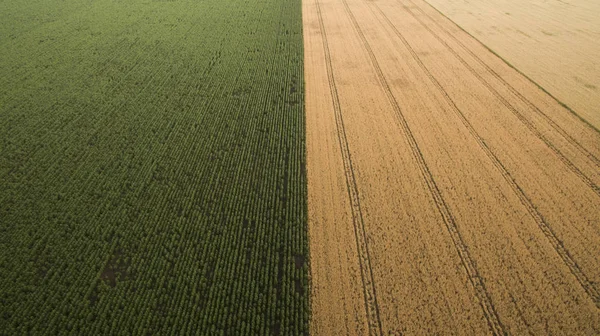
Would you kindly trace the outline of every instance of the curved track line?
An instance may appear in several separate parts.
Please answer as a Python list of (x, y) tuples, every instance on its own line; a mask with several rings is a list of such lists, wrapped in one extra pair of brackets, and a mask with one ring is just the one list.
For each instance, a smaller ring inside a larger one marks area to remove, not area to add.
[(394, 96), (374, 54), (366, 38), (348, 5), (346, 0), (342, 1), (357, 33), (360, 37), (367, 52), (368, 53), (383, 89), (396, 114), (398, 120), (410, 144), (411, 151), (418, 164), (420, 170), (433, 197), (436, 206), (442, 217), (458, 253), (464, 268), (480, 302), (486, 320), (490, 329), (494, 335), (505, 335), (506, 332), (493, 305), (484, 283), (463, 239), (459, 231), (454, 218), (437, 185), (414, 136), (405, 118), (399, 105)]
[(344, 165), (348, 195), (350, 199), (352, 213), (352, 217), (363, 286), (363, 291), (365, 304), (366, 314), (370, 335), (383, 335), (383, 333), (376, 293), (375, 283), (372, 270), (367, 238), (360, 202), (357, 185), (345, 129), (337, 88), (334, 76), (332, 63), (327, 36), (324, 24), (319, 1), (315, 0), (323, 42), (328, 78), (336, 120), (337, 134)]
[[(522, 114), (495, 89), (479, 74), (453, 49), (436, 33), (413, 13), (409, 8), (405, 7), (406, 11), (414, 18), (454, 55), (456, 59), (460, 61), (491, 93), (523, 123), (530, 131), (553, 151), (559, 159), (562, 162), (574, 173), (600, 197), (600, 188), (567, 158), (564, 155), (554, 144), (550, 141)], [(570, 143), (577, 148), (598, 167), (600, 167), (600, 161), (591, 153), (586, 150), (577, 142), (573, 139), (555, 124), (550, 120), (550, 125)], [(521, 96), (523, 101), (534, 109), (538, 109), (535, 106), (519, 93), (515, 93), (517, 91), (511, 86), (505, 82), (490, 68), (485, 65), (486, 69), (502, 82), (512, 92)], [(484, 64), (478, 57), (473, 55), (480, 63)], [(407, 0), (409, 1), (414, 4), (411, 0)]]
[(600, 295), (596, 289), (575, 261), (569, 252), (558, 238), (553, 230), (545, 221), (543, 217), (537, 210), (531, 201), (493, 152), (489, 148), (451, 98), (422, 62), (414, 50), (381, 9), (376, 4), (372, 4), (380, 13), (411, 54), (413, 58), (418, 64), (430, 80), (438, 89), (443, 96), (450, 107), (453, 110), (488, 157), (501, 174), (535, 221), (548, 240), (583, 288), (593, 301), (600, 309)]

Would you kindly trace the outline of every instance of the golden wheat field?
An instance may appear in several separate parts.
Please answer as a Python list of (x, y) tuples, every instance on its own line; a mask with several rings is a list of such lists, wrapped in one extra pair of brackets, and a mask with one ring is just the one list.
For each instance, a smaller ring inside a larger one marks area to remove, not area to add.
[[(436, 8), (421, 0), (304, 0), (303, 5), (306, 99), (308, 205), (310, 254), (311, 330), (312, 335), (489, 334), (599, 334), (600, 326), (600, 134), (597, 130), (600, 95), (592, 93), (599, 72), (577, 70), (575, 64), (597, 62), (598, 41), (583, 15), (565, 30), (588, 42), (589, 53), (578, 59), (566, 34), (540, 34), (550, 39), (546, 53), (533, 43), (528, 50), (521, 45), (529, 43), (517, 30), (533, 36), (535, 21), (523, 24), (526, 28), (505, 29), (489, 35), (487, 23), (509, 19), (493, 16), (503, 6), (512, 6), (509, 17), (520, 21), (519, 10), (544, 20), (560, 20), (559, 6), (509, 5), (500, 1), (483, 2), (431, 1)], [(575, 87), (576, 78), (585, 83)]]

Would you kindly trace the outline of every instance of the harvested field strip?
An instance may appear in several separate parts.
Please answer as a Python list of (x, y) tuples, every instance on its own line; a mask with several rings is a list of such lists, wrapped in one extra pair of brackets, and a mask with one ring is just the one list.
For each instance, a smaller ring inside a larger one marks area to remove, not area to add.
[[(548, 238), (552, 245), (584, 289), (590, 296), (593, 301), (600, 307), (600, 296), (597, 290), (582, 271), (568, 251), (557, 237), (550, 226), (545, 221), (542, 216), (536, 209), (532, 202), (499, 160), (486, 144), (448, 94), (427, 68), (421, 61), (418, 56), (406, 40), (375, 2), (373, 5), (403, 43), (423, 71), (431, 81), (439, 90), (451, 108), (457, 115), (488, 157), (499, 171), (534, 219), (542, 231)], [(594, 185), (589, 186), (597, 192), (598, 188)], [(579, 177), (583, 175), (577, 170)], [(549, 147), (552, 144), (545, 142)]]
[(342, 115), (331, 62), (329, 47), (327, 41), (327, 34), (324, 26), (319, 0), (315, 0), (319, 19), (320, 27), (323, 37), (323, 46), (325, 54), (328, 76), (333, 106), (335, 113), (339, 145), (344, 164), (346, 180), (346, 184), (352, 210), (352, 219), (356, 241), (362, 282), (363, 286), (365, 306), (369, 330), (369, 334), (373, 335), (382, 334), (381, 320), (379, 314), (379, 307), (377, 302), (376, 285), (373, 276), (366, 232), (365, 231), (363, 215), (361, 209), (354, 170), (352, 164)]
[[(531, 122), (512, 105), (496, 90), (453, 49), (441, 38), (415, 15), (410, 8), (405, 6), (406, 11), (426, 29), (441, 43), (493, 94), (509, 110), (534, 134), (549, 147), (566, 166), (576, 174), (595, 192), (600, 196), (600, 189), (596, 183), (592, 181), (589, 177), (582, 173), (580, 169), (571, 162), (562, 152), (539, 131), (535, 127)], [(545, 114), (540, 112), (546, 122), (550, 124), (554, 131), (560, 134), (568, 141), (591, 160), (590, 166), (593, 163), (595, 169), (600, 169), (600, 162), (597, 158), (569, 136), (549, 118)], [(520, 94), (517, 94), (519, 98), (529, 105), (534, 107), (534, 111), (539, 112), (537, 108)], [(509, 85), (502, 81), (513, 94), (518, 92)], [(484, 64), (480, 59), (466, 48), (464, 49), (474, 56), (480, 63)], [(496, 78), (501, 79), (493, 70), (486, 67)], [(419, 8), (417, 5), (413, 7)]]
[[(492, 75), (499, 82), (514, 95), (522, 101), (532, 110), (542, 117), (545, 122), (550, 125), (553, 131), (557, 132), (567, 141), (594, 162), (595, 165), (600, 168), (600, 158), (583, 146), (568, 133), (535, 104), (508, 83), (494, 70), (447, 29), (442, 26), (439, 21), (434, 19), (419, 6), (417, 6), (414, 2), (409, 0), (413, 7), (405, 7), (410, 14), (417, 20), (454, 54), (491, 91), (507, 106), (511, 104), (507, 101), (472, 67), (442, 39), (440, 35), (435, 33), (430, 27), (411, 11), (415, 9), (426, 18), (441, 31), (444, 35), (449, 37), (456, 43)], [(512, 106), (510, 108), (514, 113), (518, 114), (520, 119), (541, 138), (545, 137), (534, 127), (536, 126)], [(588, 132), (596, 133), (592, 126), (586, 123), (580, 123)], [(563, 155), (559, 153), (556, 155)]]
[(453, 21), (468, 33), (481, 42), (538, 84), (545, 91), (570, 108), (579, 118), (599, 130), (600, 125), (600, 115), (597, 108), (600, 103), (600, 93), (599, 71), (600, 47), (597, 42), (600, 35), (600, 23), (597, 19), (600, 7), (595, 0), (559, 1), (530, 0), (517, 3), (501, 0), (446, 1), (434, 0), (427, 0), (435, 9)]

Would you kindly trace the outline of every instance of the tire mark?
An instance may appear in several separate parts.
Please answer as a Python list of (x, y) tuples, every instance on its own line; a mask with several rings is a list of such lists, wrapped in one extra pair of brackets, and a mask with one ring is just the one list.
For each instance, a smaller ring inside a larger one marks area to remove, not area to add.
[(445, 99), (450, 108), (454, 111), (463, 124), (507, 182), (522, 204), (533, 218), (538, 226), (547, 238), (555, 250), (586, 292), (597, 306), (600, 308), (600, 295), (599, 293), (584, 273), (561, 241), (553, 230), (546, 222), (543, 216), (538, 212), (530, 198), (525, 193), (495, 154), (492, 152), (483, 139), (476, 131), (464, 115), (441, 85), (422, 62), (414, 50), (377, 4), (373, 3), (373, 7), (377, 8), (378, 11), (412, 55), (413, 58), (430, 80), (436, 87)]
[(425, 160), (421, 150), (407, 122), (399, 105), (390, 88), (372, 49), (360, 27), (354, 15), (347, 4), (346, 0), (341, 0), (344, 4), (346, 11), (350, 18), (357, 33), (360, 37), (363, 45), (367, 52), (383, 89), (391, 105), (394, 110), (401, 127), (404, 132), (409, 143), (412, 155), (417, 162), (420, 171), (424, 178), (429, 190), (433, 197), (435, 205), (440, 213), (460, 258), (462, 264), (466, 271), (470, 282), (474, 289), (483, 311), (484, 316), (491, 331), (494, 335), (505, 335), (506, 331), (498, 316), (484, 282), (471, 256), (448, 205), (445, 201)]
[[(513, 94), (517, 97), (540, 116), (569, 143), (580, 151), (585, 156), (591, 160), (597, 167), (600, 167), (600, 159), (584, 147), (563, 129), (546, 114), (527, 98), (506, 81), (492, 68), (471, 50), (464, 45), (457, 37), (445, 28), (411, 0), (408, 0), (415, 8), (437, 26), (447, 35), (453, 39), (463, 49), (480, 64)], [(405, 5), (406, 10), (441, 42), (465, 65), (464, 59), (457, 54), (455, 50), (451, 49), (444, 41), (425, 24)], [(523, 122), (529, 127), (535, 127), (528, 120)], [(467, 33), (471, 37), (481, 44), (481, 42)], [(469, 66), (467, 67), (475, 74), (474, 70)], [(452, 21), (447, 19), (453, 24), (462, 29)], [(498, 95), (497, 91), (493, 90), (495, 94)], [(481, 77), (480, 81), (485, 82)], [(524, 118), (522, 115), (518, 119)], [(429, 6), (433, 6), (426, 2)], [(515, 110), (514, 112), (518, 114)]]
[(370, 335), (383, 335), (382, 324), (381, 322), (374, 278), (372, 270), (367, 238), (358, 191), (356, 179), (348, 143), (339, 97), (335, 80), (329, 46), (319, 0), (315, 0), (320, 28), (322, 35), (328, 79), (335, 114), (336, 122), (337, 135), (343, 160), (347, 189), (351, 205), (353, 223), (362, 281), (363, 285), (363, 291), (366, 314), (368, 325)]

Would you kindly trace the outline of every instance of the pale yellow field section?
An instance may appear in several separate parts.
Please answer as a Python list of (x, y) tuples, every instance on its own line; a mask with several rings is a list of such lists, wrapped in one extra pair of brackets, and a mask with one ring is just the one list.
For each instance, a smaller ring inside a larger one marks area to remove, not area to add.
[(600, 134), (440, 13), (421, 0), (303, 0), (305, 55), (307, 162), (311, 285), (311, 334), (316, 335), (551, 334), (600, 335)]
[(428, 0), (431, 4), (510, 63), (529, 77), (600, 130), (600, 1), (594, 0), (524, 0), (520, 1), (498, 0)]

